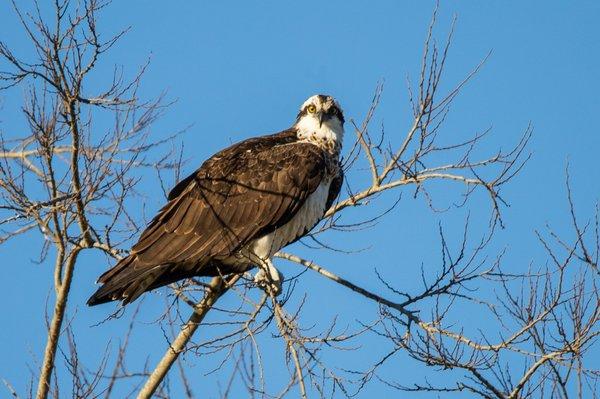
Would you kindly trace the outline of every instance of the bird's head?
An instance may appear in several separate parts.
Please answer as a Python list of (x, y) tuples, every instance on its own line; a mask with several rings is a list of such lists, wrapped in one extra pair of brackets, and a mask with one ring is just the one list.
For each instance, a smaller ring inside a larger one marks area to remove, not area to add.
[(338, 102), (331, 96), (318, 94), (310, 97), (304, 102), (300, 108), (295, 125), (301, 137), (311, 138), (312, 137), (322, 140), (331, 140), (340, 145), (342, 140), (344, 131), (343, 127), (344, 123), (344, 118), (342, 110)]

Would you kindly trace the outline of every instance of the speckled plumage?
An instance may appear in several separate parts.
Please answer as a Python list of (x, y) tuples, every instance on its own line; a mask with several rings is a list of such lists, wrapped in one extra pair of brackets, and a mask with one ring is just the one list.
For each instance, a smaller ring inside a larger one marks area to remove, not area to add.
[(276, 134), (248, 139), (223, 150), (204, 162), (200, 168), (177, 184), (169, 194), (167, 203), (150, 223), (131, 250), (130, 254), (101, 276), (98, 281), (103, 284), (87, 303), (94, 305), (114, 300), (133, 301), (142, 293), (184, 278), (242, 272), (255, 265), (258, 257), (263, 259), (304, 235), (318, 223), (339, 193), (344, 178), (338, 157), (341, 143), (332, 143), (320, 136), (311, 138), (304, 129), (299, 129), (298, 122), (294, 127)]

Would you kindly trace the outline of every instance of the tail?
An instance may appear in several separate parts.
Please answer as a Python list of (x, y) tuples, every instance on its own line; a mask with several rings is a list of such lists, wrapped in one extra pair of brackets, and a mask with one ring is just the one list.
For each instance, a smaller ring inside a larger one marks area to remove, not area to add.
[(98, 282), (103, 284), (87, 301), (88, 306), (94, 306), (112, 301), (121, 300), (125, 305), (134, 301), (145, 292), (164, 285), (171, 283), (172, 279), (163, 277), (172, 266), (168, 264), (164, 265), (140, 265), (135, 255), (130, 255), (120, 261), (112, 268), (99, 277)]

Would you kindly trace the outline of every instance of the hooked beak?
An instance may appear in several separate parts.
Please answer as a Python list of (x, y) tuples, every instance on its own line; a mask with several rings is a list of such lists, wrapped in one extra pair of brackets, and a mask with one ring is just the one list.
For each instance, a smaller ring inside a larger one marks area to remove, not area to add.
[(323, 112), (319, 112), (319, 126), (321, 129), (324, 118), (324, 114)]

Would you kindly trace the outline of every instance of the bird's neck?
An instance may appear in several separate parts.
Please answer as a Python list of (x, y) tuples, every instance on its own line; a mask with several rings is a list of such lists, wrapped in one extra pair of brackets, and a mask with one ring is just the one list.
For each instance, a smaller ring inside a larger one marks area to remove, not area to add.
[(301, 118), (295, 125), (299, 141), (308, 142), (317, 145), (336, 157), (339, 155), (342, 145), (344, 133), (343, 125), (336, 119), (329, 120), (320, 125), (315, 118)]

